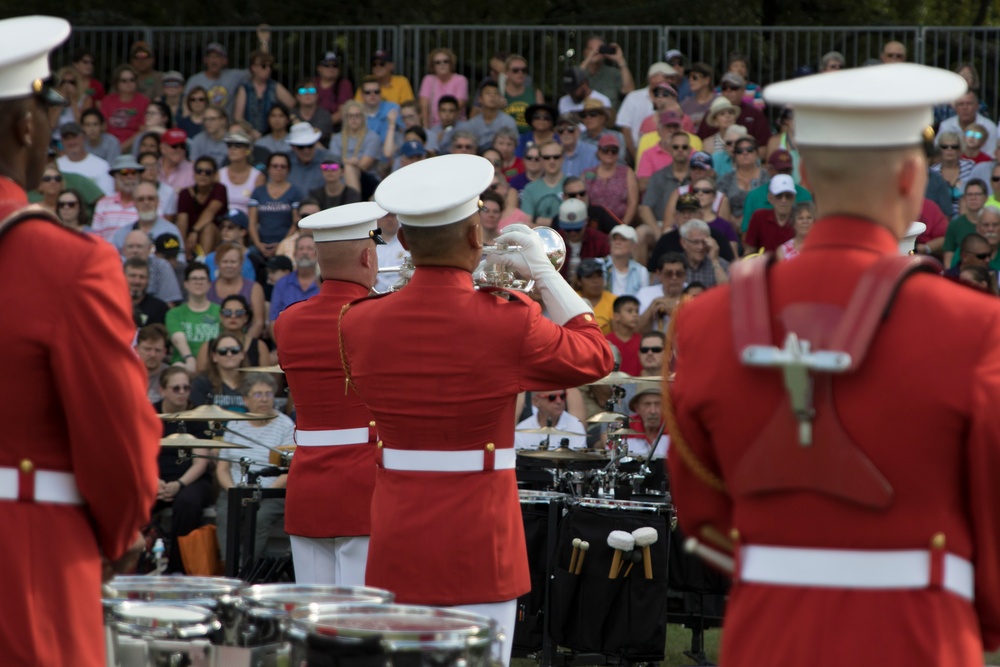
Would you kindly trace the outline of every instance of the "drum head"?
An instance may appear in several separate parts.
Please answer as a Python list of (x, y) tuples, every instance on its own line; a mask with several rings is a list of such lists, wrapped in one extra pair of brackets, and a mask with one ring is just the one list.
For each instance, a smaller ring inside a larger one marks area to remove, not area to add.
[(216, 599), (234, 594), (246, 584), (242, 580), (217, 577), (187, 577), (124, 576), (115, 578), (104, 586), (103, 597), (107, 599), (152, 600), (183, 600)]
[(346, 605), (319, 611), (304, 609), (292, 612), (292, 626), (311, 634), (347, 640), (378, 640), (387, 653), (417, 651), (458, 650), (474, 649), (490, 646), (496, 638), (498, 631), (496, 622), (490, 618), (460, 611), (415, 606), (393, 605)]
[(218, 630), (220, 625), (211, 611), (204, 608), (190, 605), (170, 604), (158, 602), (134, 602), (126, 601), (118, 604), (111, 611), (115, 626), (120, 633), (134, 637), (149, 637), (161, 639), (185, 639), (205, 637)]
[(556, 492), (546, 491), (519, 490), (519, 499), (521, 504), (549, 504), (556, 500), (564, 500), (570, 497), (568, 494)]
[(395, 599), (391, 592), (381, 589), (367, 587), (291, 584), (264, 584), (247, 587), (240, 590), (240, 594), (248, 607), (258, 607), (288, 611), (308, 605), (362, 604), (389, 604)]

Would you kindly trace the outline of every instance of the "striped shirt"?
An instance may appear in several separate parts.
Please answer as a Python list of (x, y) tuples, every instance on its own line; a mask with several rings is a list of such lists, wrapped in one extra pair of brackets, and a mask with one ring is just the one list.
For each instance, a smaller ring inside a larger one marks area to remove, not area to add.
[(117, 192), (115, 194), (103, 197), (96, 204), (92, 221), (92, 231), (111, 243), (115, 232), (121, 227), (135, 223), (138, 219), (138, 213), (134, 201), (125, 206), (122, 201), (121, 194)]

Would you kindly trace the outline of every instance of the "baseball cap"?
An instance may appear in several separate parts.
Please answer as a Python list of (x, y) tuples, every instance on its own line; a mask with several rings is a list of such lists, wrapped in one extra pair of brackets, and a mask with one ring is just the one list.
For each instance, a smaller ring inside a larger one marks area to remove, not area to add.
[(618, 141), (613, 135), (609, 134), (603, 134), (600, 138), (598, 142), (598, 148), (602, 148), (612, 146), (619, 147)]
[(275, 255), (270, 258), (267, 263), (266, 268), (269, 271), (275, 271), (280, 270), (289, 271), (293, 271), (293, 265), (291, 259), (282, 255)]
[(131, 46), (130, 51), (130, 55), (133, 56), (143, 52), (150, 56), (152, 55), (152, 51), (148, 43), (141, 40), (136, 42)]
[(582, 200), (575, 198), (565, 200), (560, 204), (558, 213), (559, 227), (566, 231), (577, 231), (583, 229), (587, 222), (588, 213), (586, 205)]
[(669, 77), (672, 76), (676, 76), (678, 73), (669, 63), (660, 61), (661, 62), (655, 62), (647, 69), (647, 78), (651, 77), (658, 74)]
[(175, 235), (171, 233), (167, 233), (157, 236), (154, 242), (155, 253), (169, 259), (178, 256), (180, 249), (180, 239)]
[(427, 152), (423, 143), (416, 140), (412, 140), (404, 143), (400, 150), (400, 154), (404, 157), (422, 157), (427, 155)]
[(393, 62), (392, 55), (390, 51), (382, 49), (377, 50), (372, 54), (371, 61), (381, 60), (387, 62)]
[(659, 121), (662, 126), (673, 125), (681, 126), (682, 118), (676, 111), (670, 110), (660, 112)]
[(185, 78), (179, 71), (173, 70), (169, 70), (163, 74), (162, 83), (168, 83), (172, 82), (181, 84), (182, 86), (185, 82)]
[(228, 57), (228, 53), (225, 47), (221, 43), (217, 42), (211, 42), (207, 44), (204, 50), (204, 54), (207, 55), (211, 53), (216, 53), (225, 57)]
[(675, 208), (679, 212), (700, 210), (700, 205), (695, 195), (690, 193), (687, 193), (679, 196)]
[(667, 83), (660, 83), (655, 86), (653, 90), (664, 90), (668, 92), (676, 98), (678, 94), (674, 87)]
[(707, 153), (703, 151), (696, 151), (690, 156), (689, 164), (691, 168), (697, 168), (709, 170), (714, 168), (711, 156)]
[(228, 221), (245, 230), (248, 229), (248, 216), (242, 211), (235, 208), (230, 208), (222, 218), (224, 221)]
[(609, 238), (615, 235), (623, 236), (622, 237), (637, 243), (638, 237), (634, 228), (628, 225), (620, 224), (612, 228), (609, 234)]
[(70, 135), (79, 136), (83, 134), (83, 128), (76, 122), (67, 122), (59, 127), (60, 135), (66, 137), (64, 136)]
[(161, 135), (160, 139), (161, 143), (164, 143), (170, 146), (178, 146), (186, 143), (187, 139), (187, 133), (183, 130), (178, 128), (174, 128), (166, 131)]
[(793, 161), (790, 153), (786, 150), (782, 149), (777, 149), (768, 158), (768, 164), (778, 171), (782, 171), (791, 170), (793, 167)]
[(771, 195), (776, 195), (784, 193), (795, 193), (796, 191), (794, 182), (791, 176), (786, 174), (777, 174), (770, 181), (768, 189)]
[(742, 76), (735, 72), (727, 72), (720, 78), (720, 85), (727, 84), (738, 87), (746, 87), (746, 81)]
[(603, 275), (604, 271), (604, 264), (600, 259), (594, 258), (585, 258), (587, 259), (582, 259), (576, 270), (576, 274), (578, 278), (584, 278), (599, 273)]
[(575, 91), (579, 86), (588, 81), (587, 73), (579, 67), (573, 67), (564, 71), (561, 82), (564, 92), (569, 93)]
[(341, 59), (337, 53), (333, 51), (327, 51), (324, 55), (320, 61), (320, 63), (330, 63), (334, 62), (339, 63)]
[(665, 54), (664, 60), (668, 62), (675, 59), (684, 59), (684, 55), (680, 50), (676, 49), (669, 49)]

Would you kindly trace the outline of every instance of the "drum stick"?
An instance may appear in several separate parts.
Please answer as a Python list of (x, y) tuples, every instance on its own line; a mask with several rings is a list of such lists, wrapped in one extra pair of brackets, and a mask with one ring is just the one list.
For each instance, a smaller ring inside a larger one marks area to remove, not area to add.
[(622, 578), (627, 578), (631, 571), (635, 563), (641, 561), (643, 558), (642, 553), (636, 549), (631, 555), (631, 561)]
[(580, 575), (582, 570), (582, 567), (587, 550), (591, 547), (588, 541), (581, 541), (580, 548), (580, 554), (576, 566), (576, 568), (573, 574)]
[(622, 571), (625, 567), (626, 562), (631, 563), (631, 559), (633, 555), (634, 551), (630, 551), (623, 553), (621, 563), (614, 577), (617, 578), (622, 574)]
[(729, 574), (734, 574), (735, 570), (735, 562), (732, 557), (702, 543), (694, 537), (689, 537), (685, 540), (684, 547), (686, 552), (696, 555), (704, 560), (708, 563)]
[(705, 524), (700, 527), (699, 531), (701, 535), (707, 542), (711, 542), (717, 547), (728, 553), (733, 553), (735, 550), (735, 545), (733, 541), (719, 530), (710, 524)]
[(614, 550), (614, 554), (608, 577), (610, 579), (615, 579), (620, 570), (622, 562), (622, 556), (624, 552), (632, 550), (635, 545), (635, 541), (632, 535), (628, 532), (615, 530), (611, 532), (607, 539), (607, 545)]
[(634, 530), (632, 534), (636, 547), (642, 547), (644, 571), (646, 579), (653, 579), (650, 544), (651, 545), (658, 541), (658, 533), (656, 529), (652, 527), (644, 527)]
[(573, 546), (570, 564), (569, 565), (569, 572), (574, 574), (578, 558), (580, 545), (582, 541), (579, 537), (572, 540), (572, 546)]

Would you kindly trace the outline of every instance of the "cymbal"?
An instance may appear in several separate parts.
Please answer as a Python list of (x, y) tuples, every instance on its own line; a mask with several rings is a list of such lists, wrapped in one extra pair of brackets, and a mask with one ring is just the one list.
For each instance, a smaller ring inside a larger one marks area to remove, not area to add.
[(241, 372), (253, 372), (276, 373), (284, 373), (283, 369), (278, 365), (271, 365), (267, 366), (254, 366), (237, 368), (237, 370)]
[(640, 432), (627, 428), (622, 428), (618, 429), (612, 430), (607, 431), (607, 435), (611, 436), (622, 435), (644, 435), (644, 433)]
[(597, 386), (626, 385), (646, 383), (658, 383), (662, 382), (662, 376), (646, 376), (640, 377), (627, 374), (620, 371), (614, 371), (606, 377), (588, 384), (588, 386)]
[(174, 413), (166, 413), (158, 415), (163, 421), (173, 422), (178, 421), (224, 421), (247, 420), (268, 420), (274, 418), (278, 415), (267, 415), (255, 413), (244, 413), (220, 408), (214, 405), (202, 405), (190, 410)]
[(585, 436), (585, 433), (573, 432), (556, 429), (555, 427), (547, 426), (546, 427), (542, 427), (530, 429), (517, 429), (516, 432), (522, 433), (548, 435), (565, 436)]
[(628, 415), (612, 412), (601, 412), (587, 419), (587, 423), (612, 423), (622, 421), (626, 421), (629, 419)]
[(176, 433), (160, 439), (161, 447), (172, 448), (182, 448), (186, 449), (195, 448), (206, 448), (210, 449), (215, 448), (219, 449), (226, 448), (240, 448), (245, 449), (250, 447), (242, 445), (219, 441), (195, 438), (189, 434), (183, 433)]
[(517, 451), (517, 456), (537, 459), (544, 459), (554, 461), (604, 461), (608, 459), (608, 453), (604, 450), (575, 450), (559, 447), (561, 448), (546, 450), (531, 450), (527, 451), (521, 450)]

